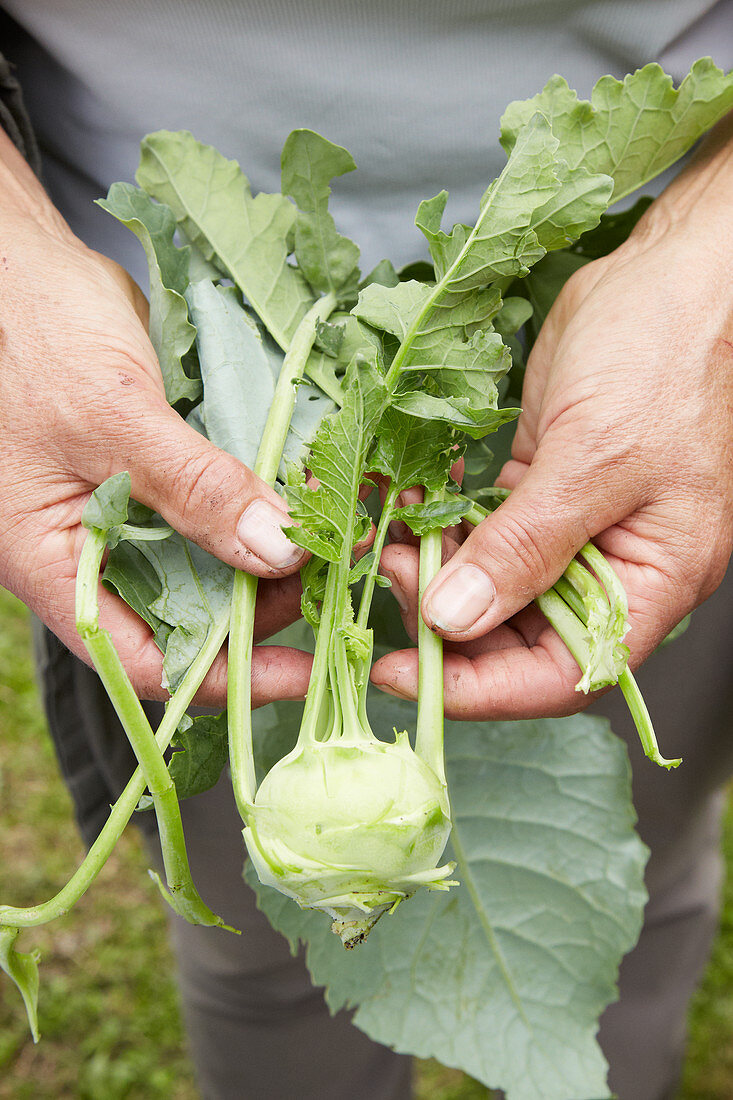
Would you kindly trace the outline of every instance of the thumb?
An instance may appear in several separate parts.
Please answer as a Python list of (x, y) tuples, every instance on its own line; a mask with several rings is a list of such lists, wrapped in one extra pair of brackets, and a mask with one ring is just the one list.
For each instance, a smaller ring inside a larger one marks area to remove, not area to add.
[(133, 498), (154, 509), (176, 530), (218, 558), (237, 568), (262, 577), (294, 573), (302, 564), (307, 553), (287, 538), (282, 528), (290, 525), (286, 504), (278, 494), (242, 463), (215, 446), (188, 425), (170, 407), (161, 405), (154, 408), (147, 407), (136, 423), (135, 431), (120, 441), (114, 452), (115, 469), (128, 469), (131, 477)]
[(499, 508), (476, 527), (450, 561), (444, 566), (426, 589), (421, 605), (423, 619), (435, 631), (453, 640), (468, 640), (482, 636), (530, 603), (536, 596), (550, 588), (564, 571), (571, 559), (593, 534), (604, 529), (620, 517), (609, 504), (600, 505), (598, 487), (566, 467), (558, 481), (558, 458), (544, 455), (538, 450), (525, 476), (511, 495)]

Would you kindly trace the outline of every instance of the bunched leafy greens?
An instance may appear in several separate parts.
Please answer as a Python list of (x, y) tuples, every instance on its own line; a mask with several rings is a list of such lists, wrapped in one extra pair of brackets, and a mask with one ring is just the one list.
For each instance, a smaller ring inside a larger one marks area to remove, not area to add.
[[(477, 524), (504, 496), (484, 486), (480, 504), (453, 482), (450, 470), (465, 450), (475, 475), (488, 460), (482, 438), (516, 418), (523, 357), (563, 280), (581, 264), (621, 242), (641, 210), (607, 217), (606, 208), (676, 161), (733, 103), (733, 80), (702, 59), (677, 90), (656, 64), (620, 81), (603, 77), (586, 104), (557, 76), (534, 99), (509, 105), (501, 124), (507, 165), (482, 195), (474, 224), (442, 228), (446, 192), (420, 203), (416, 219), (432, 259), (400, 277), (387, 260), (361, 281), (358, 246), (340, 234), (328, 210), (330, 182), (356, 167), (347, 151), (309, 130), (294, 131), (282, 151), (282, 192), (254, 196), (239, 166), (186, 133), (153, 133), (143, 140), (137, 185), (115, 184), (101, 205), (140, 237), (150, 268), (151, 330), (169, 401), (198, 430), (285, 493), (294, 523), (289, 536), (312, 554), (303, 572), (302, 611), (315, 651), (306, 707), (274, 703), (252, 729), (250, 672), (257, 579), (221, 564), (130, 499), (130, 477), (120, 472), (93, 493), (82, 518), (89, 532), (78, 568), (77, 625), (140, 763), (84, 863), (56, 898), (28, 909), (0, 906), (0, 965), (20, 988), (37, 1039), (38, 959), (14, 948), (19, 931), (62, 915), (92, 883), (136, 807), (153, 806), (164, 850), (165, 898), (185, 920), (222, 925), (191, 882), (178, 801), (212, 787), (228, 759), (250, 862), (247, 874), (271, 920), (296, 945), (304, 940), (313, 980), (326, 986), (331, 1008), (356, 1007), (355, 1023), (381, 1042), (461, 1067), (514, 1100), (607, 1097), (605, 1064), (594, 1037), (598, 1015), (614, 996), (618, 962), (639, 935), (645, 851), (633, 832), (627, 757), (604, 723), (587, 717), (527, 723), (451, 724), (444, 755), (442, 642), (420, 623), (418, 720), (408, 705), (367, 693), (373, 649), (390, 643), (378, 561), (391, 519), (402, 518), (420, 538), (421, 590), (440, 568), (442, 528), (462, 520)], [(589, 543), (538, 604), (579, 663), (582, 692), (619, 682), (629, 703), (647, 755), (663, 765), (648, 714), (626, 664), (627, 597), (602, 555)], [(164, 682), (171, 694), (161, 726), (153, 732), (97, 614), (98, 579), (105, 550), (104, 580), (147, 621), (164, 656)], [(225, 715), (190, 719), (185, 710), (228, 635), (229, 697)], [(386, 489), (370, 549), (355, 556), (373, 524), (361, 497), (376, 476)], [(425, 489), (423, 503), (399, 508), (399, 493), (417, 484)], [(367, 937), (369, 941), (349, 958), (341, 949)]]

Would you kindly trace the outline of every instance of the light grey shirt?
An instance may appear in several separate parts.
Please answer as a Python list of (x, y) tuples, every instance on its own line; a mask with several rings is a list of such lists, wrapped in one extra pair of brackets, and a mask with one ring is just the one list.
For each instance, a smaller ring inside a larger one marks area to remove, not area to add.
[(116, 179), (132, 179), (142, 134), (158, 128), (185, 128), (239, 161), (256, 189), (279, 190), (279, 151), (290, 129), (310, 126), (352, 151), (360, 170), (336, 183), (333, 208), (340, 228), (361, 244), (365, 271), (385, 254), (402, 263), (424, 253), (422, 238), (412, 224), (417, 203), (445, 187), (452, 193), (447, 217), (474, 222), (479, 196), (505, 160), (497, 141), (499, 117), (507, 102), (532, 95), (557, 71), (585, 96), (602, 73), (621, 75), (656, 58), (679, 80), (696, 56), (710, 52), (721, 67), (733, 67), (733, 5), (727, 0), (388, 0), (8, 0), (2, 5), (31, 35), (15, 59), (44, 152), (47, 183), (73, 227), (89, 244), (114, 256), (141, 278), (142, 252), (128, 233), (91, 203)]

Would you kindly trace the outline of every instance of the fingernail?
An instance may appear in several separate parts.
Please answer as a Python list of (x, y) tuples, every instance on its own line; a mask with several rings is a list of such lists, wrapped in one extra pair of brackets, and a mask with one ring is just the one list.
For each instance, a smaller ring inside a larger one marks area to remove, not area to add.
[(409, 532), (407, 525), (403, 521), (393, 520), (388, 524), (388, 529), (391, 540), (395, 542), (401, 542), (405, 540)]
[(438, 585), (427, 603), (426, 612), (433, 625), (444, 631), (452, 633), (463, 632), (473, 626), (488, 609), (496, 594), (495, 587), (489, 576), (478, 566), (468, 564), (460, 566)]
[(284, 512), (265, 500), (255, 500), (248, 506), (238, 523), (237, 534), (241, 542), (253, 553), (272, 568), (283, 569), (293, 564), (303, 556), (304, 551), (289, 540), (282, 530), (282, 525), (288, 523), (288, 517)]

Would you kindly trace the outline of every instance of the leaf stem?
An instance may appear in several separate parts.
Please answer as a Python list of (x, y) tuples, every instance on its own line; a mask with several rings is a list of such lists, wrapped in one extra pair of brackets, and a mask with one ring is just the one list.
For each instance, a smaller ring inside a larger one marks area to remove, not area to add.
[[(571, 653), (582, 671), (586, 669), (591, 659), (591, 636), (587, 629), (588, 611), (581, 594), (572, 582), (571, 578), (581, 579), (574, 567), (570, 567), (549, 591), (537, 597), (534, 601)], [(682, 762), (680, 758), (668, 760), (661, 755), (651, 719), (642, 695), (630, 670), (626, 667), (618, 673), (618, 682), (637, 730), (645, 755), (653, 762), (668, 769), (675, 768)], [(625, 590), (612, 567), (593, 543), (589, 542), (578, 552), (594, 570), (610, 598), (609, 614), (615, 617), (622, 615), (625, 620), (628, 606)], [(475, 504), (463, 518), (475, 526), (490, 513), (480, 505)], [(592, 575), (588, 574), (582, 581), (593, 580)]]
[[(228, 665), (228, 705), (229, 755), (235, 799), (241, 816), (246, 819), (256, 791), (251, 718), (251, 669), (254, 623), (258, 578), (239, 570), (235, 574), (233, 590)], [(295, 405), (297, 384), (303, 377), (305, 365), (315, 340), (317, 322), (326, 320), (336, 307), (336, 295), (332, 292), (319, 299), (310, 309), (297, 328), (281, 368), (254, 468), (254, 472), (270, 486), (274, 486)]]
[[(444, 748), (443, 640), (429, 628), (418, 613), (418, 708), (416, 742), (416, 752), (431, 769), (442, 783), (446, 783)], [(442, 566), (442, 529), (438, 528), (421, 537), (419, 564), (419, 605), (427, 587)], [(442, 500), (443, 490), (431, 491), (425, 490), (425, 504)]]
[(98, 583), (101, 561), (107, 542), (106, 532), (94, 528), (89, 531), (81, 553), (78, 571), (77, 629), (107, 693), (139, 763), (154, 803), (168, 890), (164, 889), (158, 875), (151, 872), (161, 891), (176, 912), (192, 923), (221, 926), (224, 922), (205, 905), (193, 884), (187, 855), (179, 805), (174, 783), (150, 725), (108, 632), (99, 627)]
[(400, 493), (397, 484), (391, 483), (384, 501), (377, 527), (374, 541), (371, 550), (374, 557), (368, 573), (366, 574), (361, 596), (358, 615), (356, 621), (358, 626), (366, 629), (378, 572), (380, 559), (388, 531), (388, 527), (394, 513), (397, 498)]
[[(0, 924), (21, 927), (37, 926), (48, 922), (68, 912), (87, 890), (99, 873), (109, 857), (134, 811), (146, 787), (146, 780), (142, 770), (139, 766), (111, 810), (106, 822), (82, 863), (72, 877), (60, 891), (45, 903), (29, 907), (0, 906)], [(161, 752), (167, 748), (183, 716), (226, 639), (229, 627), (229, 616), (222, 616), (221, 620), (213, 624), (202, 647), (189, 667), (176, 691), (167, 703), (165, 714), (155, 735), (155, 740)]]

